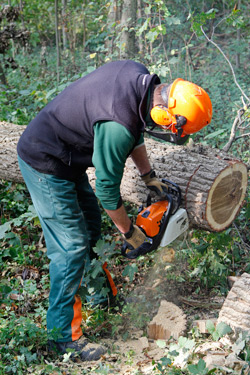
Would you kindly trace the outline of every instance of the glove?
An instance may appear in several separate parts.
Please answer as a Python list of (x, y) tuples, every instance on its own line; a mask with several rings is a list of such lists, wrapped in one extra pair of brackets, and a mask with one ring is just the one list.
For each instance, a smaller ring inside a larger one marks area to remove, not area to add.
[(131, 224), (130, 231), (122, 235), (125, 240), (125, 242), (122, 248), (122, 255), (130, 259), (134, 259), (149, 252), (152, 244), (152, 240), (145, 235), (139, 228), (138, 226)]
[(166, 184), (162, 183), (161, 181), (156, 178), (156, 175), (154, 170), (152, 170), (146, 174), (141, 176), (142, 179), (146, 185), (150, 190), (155, 192), (158, 195), (162, 197), (164, 197), (167, 192), (168, 192)]

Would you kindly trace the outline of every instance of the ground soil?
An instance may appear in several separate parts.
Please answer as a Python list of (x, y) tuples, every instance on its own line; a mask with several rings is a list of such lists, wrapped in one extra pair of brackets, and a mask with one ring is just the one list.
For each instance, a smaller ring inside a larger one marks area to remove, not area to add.
[[(100, 331), (98, 341), (108, 348), (107, 354), (102, 357), (98, 362), (93, 362), (83, 363), (76, 361), (76, 363), (69, 362), (62, 365), (66, 374), (74, 374), (74, 370), (78, 374), (83, 374), (87, 373), (92, 374), (115, 374), (126, 375), (159, 374), (153, 370), (155, 366), (153, 362), (161, 359), (166, 354), (165, 349), (160, 348), (156, 341), (146, 339), (147, 335), (147, 325), (157, 313), (161, 301), (165, 300), (173, 303), (180, 307), (186, 316), (187, 322), (187, 333), (191, 328), (195, 319), (207, 319), (216, 318), (223, 303), (224, 297), (210, 296), (207, 294), (198, 294), (195, 292), (196, 286), (182, 281), (179, 277), (173, 278), (169, 271), (176, 261), (173, 249), (168, 249), (160, 251), (154, 260), (153, 265), (145, 272), (142, 270), (137, 276), (137, 282), (131, 283), (127, 279), (127, 285), (123, 285), (121, 292), (125, 297), (125, 301), (122, 309), (126, 309), (126, 315), (127, 319), (121, 327), (116, 327), (115, 334), (110, 335), (111, 328), (107, 323), (106, 330), (106, 334)], [(180, 269), (184, 265), (178, 264), (174, 264)], [(61, 369), (62, 363), (59, 364)], [(124, 290), (128, 290), (126, 294)]]

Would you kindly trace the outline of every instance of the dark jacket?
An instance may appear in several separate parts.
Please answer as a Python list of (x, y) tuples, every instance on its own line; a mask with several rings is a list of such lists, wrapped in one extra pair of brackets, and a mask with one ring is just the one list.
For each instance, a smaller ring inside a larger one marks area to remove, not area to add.
[(108, 120), (118, 122), (127, 128), (133, 135), (137, 141), (146, 125), (145, 121), (147, 105), (147, 97), (148, 89), (161, 81), (156, 74), (150, 75), (145, 66), (130, 60), (125, 60), (107, 63), (89, 74), (71, 84), (46, 106), (42, 110), (29, 124), (20, 138), (17, 148), (19, 156), (27, 163), (40, 172), (51, 174), (67, 179), (74, 179), (86, 170), (88, 166), (92, 166), (93, 141), (94, 137), (93, 125), (97, 122)]

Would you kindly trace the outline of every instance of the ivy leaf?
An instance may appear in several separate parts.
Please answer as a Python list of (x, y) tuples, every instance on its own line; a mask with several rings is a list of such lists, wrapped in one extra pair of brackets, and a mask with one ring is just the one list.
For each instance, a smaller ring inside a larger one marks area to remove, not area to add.
[(206, 375), (208, 373), (208, 369), (206, 368), (206, 364), (204, 360), (202, 359), (200, 359), (198, 363), (199, 364), (193, 365), (188, 365), (188, 369), (191, 374), (198, 375)]

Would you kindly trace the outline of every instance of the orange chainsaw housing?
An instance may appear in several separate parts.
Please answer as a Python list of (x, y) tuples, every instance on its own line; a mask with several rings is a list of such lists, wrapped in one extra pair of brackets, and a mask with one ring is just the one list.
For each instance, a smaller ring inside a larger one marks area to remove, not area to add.
[(167, 211), (169, 203), (166, 199), (162, 201), (158, 201), (152, 204), (141, 211), (138, 215), (136, 221), (136, 225), (143, 229), (143, 230), (148, 237), (154, 237), (159, 234), (161, 222), (164, 214)]

